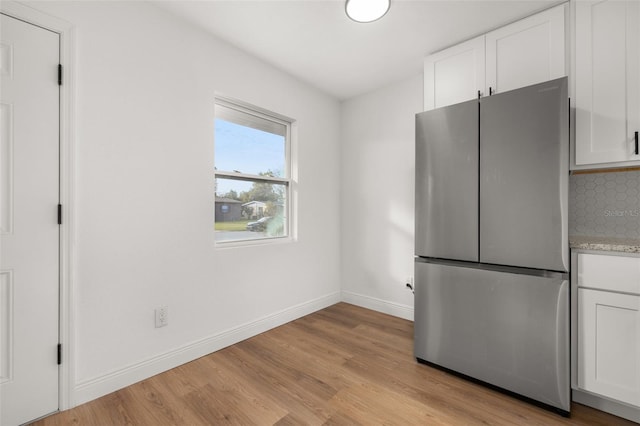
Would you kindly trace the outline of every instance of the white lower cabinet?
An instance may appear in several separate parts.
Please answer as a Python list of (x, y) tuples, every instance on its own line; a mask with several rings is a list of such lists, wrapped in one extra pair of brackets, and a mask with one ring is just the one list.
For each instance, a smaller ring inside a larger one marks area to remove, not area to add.
[(578, 367), (578, 384), (581, 389), (608, 397), (631, 405), (640, 406), (640, 296), (592, 289), (578, 288), (579, 310), (578, 316), (579, 328)]
[(640, 423), (640, 256), (632, 254), (593, 252), (572, 253), (572, 302), (573, 380), (573, 400)]

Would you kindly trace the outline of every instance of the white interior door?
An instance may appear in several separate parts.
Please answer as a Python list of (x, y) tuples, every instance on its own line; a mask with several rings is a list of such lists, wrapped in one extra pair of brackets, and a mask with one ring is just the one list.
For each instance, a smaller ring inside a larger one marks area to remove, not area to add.
[(59, 88), (57, 78), (57, 69), (59, 61), (59, 35), (55, 33), (1, 14), (0, 63), (1, 84), (0, 99), (0, 223), (1, 229), (0, 290), (0, 424), (5, 426), (21, 424), (58, 410), (58, 367), (57, 358), (59, 310), (59, 229), (57, 218), (57, 208), (59, 197)]

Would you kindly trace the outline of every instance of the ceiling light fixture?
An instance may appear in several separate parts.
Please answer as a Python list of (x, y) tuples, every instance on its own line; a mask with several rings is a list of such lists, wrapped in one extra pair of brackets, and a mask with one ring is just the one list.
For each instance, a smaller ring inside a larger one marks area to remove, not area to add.
[(387, 13), (390, 7), (390, 0), (346, 0), (345, 8), (347, 16), (354, 21), (361, 23), (366, 23), (375, 21), (379, 19)]

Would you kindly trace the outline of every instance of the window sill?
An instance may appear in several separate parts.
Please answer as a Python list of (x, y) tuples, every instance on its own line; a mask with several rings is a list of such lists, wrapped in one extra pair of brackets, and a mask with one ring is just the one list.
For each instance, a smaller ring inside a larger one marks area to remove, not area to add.
[(246, 240), (240, 240), (219, 242), (215, 241), (215, 249), (223, 249), (243, 247), (257, 246), (274, 245), (287, 244), (292, 243), (296, 241), (291, 235), (286, 237), (282, 237), (266, 238)]

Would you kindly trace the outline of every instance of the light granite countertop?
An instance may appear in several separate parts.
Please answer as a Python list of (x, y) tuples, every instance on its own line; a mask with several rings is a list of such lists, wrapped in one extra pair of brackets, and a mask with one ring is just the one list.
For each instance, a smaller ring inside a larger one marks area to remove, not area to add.
[(640, 239), (636, 239), (632, 238), (628, 239), (608, 237), (576, 236), (569, 236), (570, 248), (575, 249), (606, 251), (633, 253), (640, 253)]

